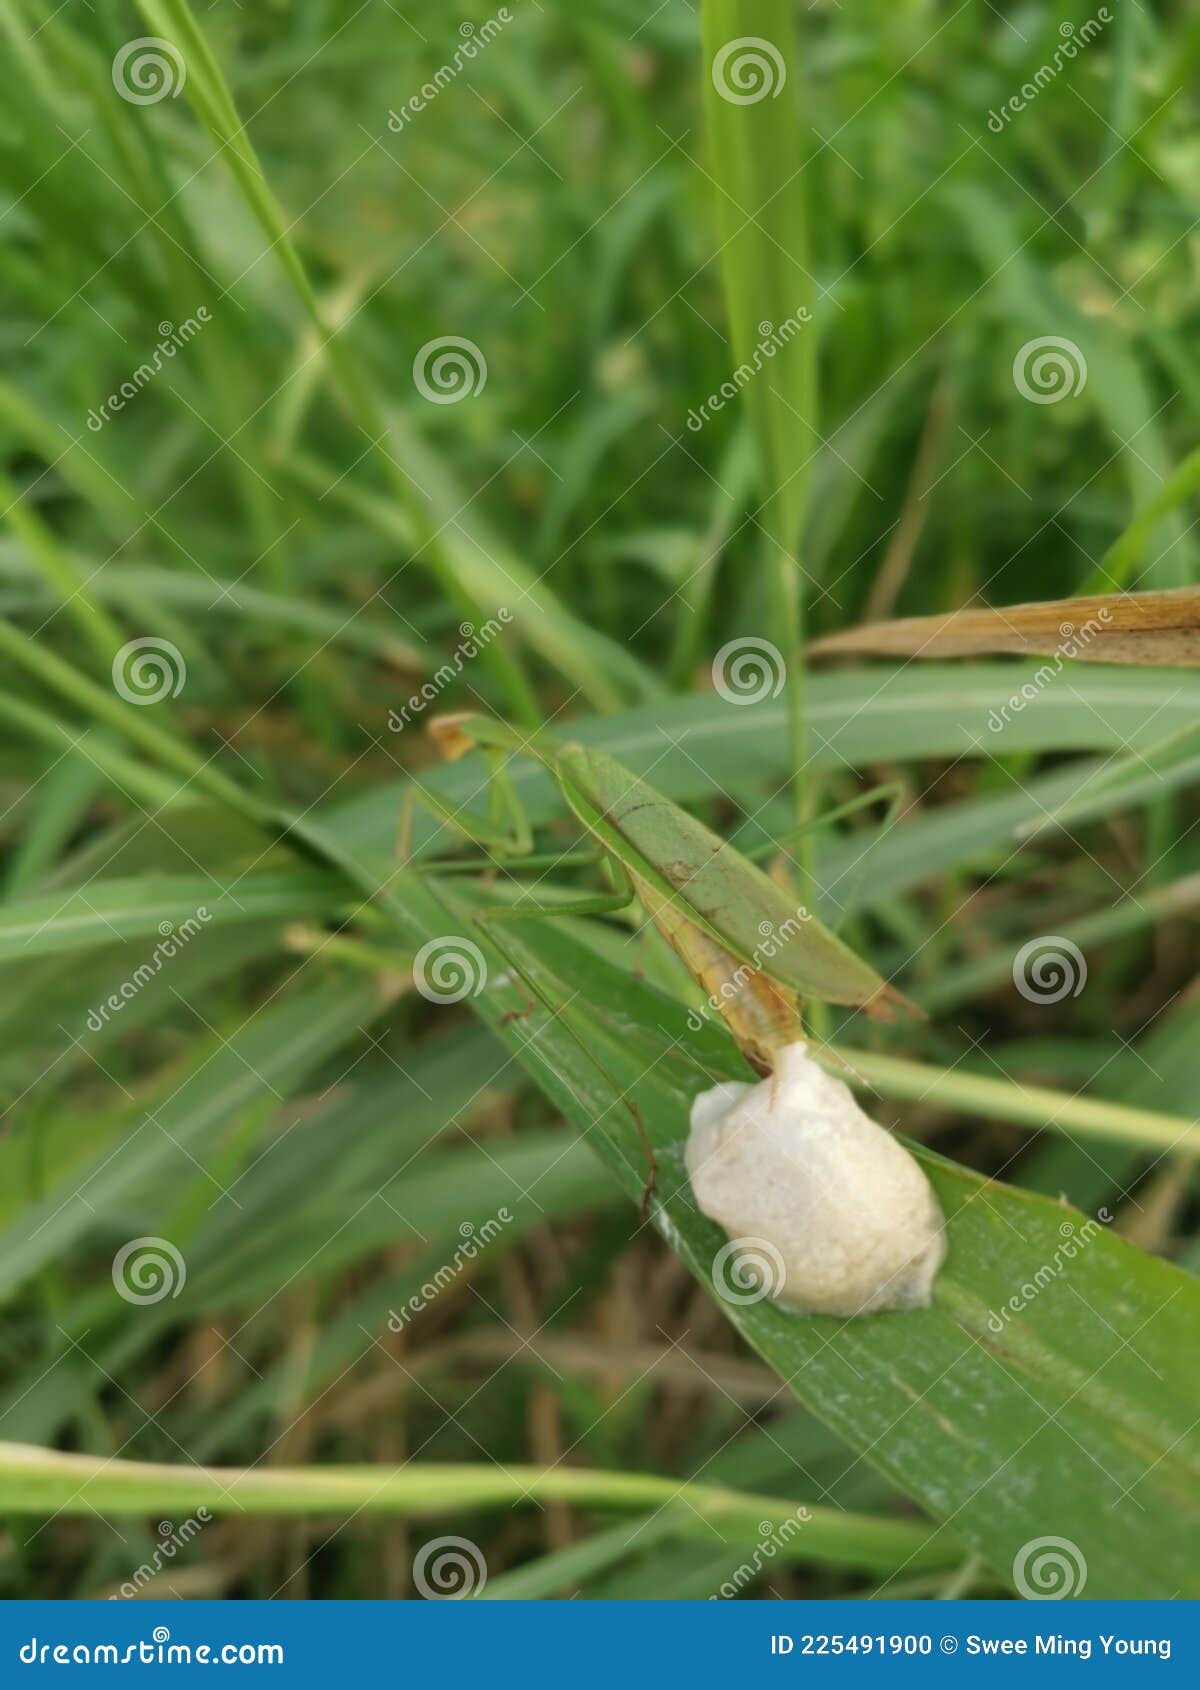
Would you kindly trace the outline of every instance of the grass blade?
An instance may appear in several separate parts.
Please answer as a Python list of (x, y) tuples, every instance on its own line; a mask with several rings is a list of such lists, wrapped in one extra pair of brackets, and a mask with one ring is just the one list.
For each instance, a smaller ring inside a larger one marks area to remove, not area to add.
[[(415, 1463), (399, 1469), (346, 1466), (239, 1470), (160, 1466), (51, 1452), (24, 1445), (0, 1444), (0, 1506), (13, 1513), (96, 1512), (104, 1514), (191, 1513), (203, 1505), (216, 1515), (345, 1515), (361, 1511), (427, 1518), (476, 1508), (558, 1500), (608, 1509), (642, 1509), (685, 1499), (691, 1510), (690, 1531), (728, 1533), (733, 1541), (754, 1541), (767, 1528), (796, 1521), (795, 1503), (707, 1486), (689, 1486), (650, 1474), (522, 1467), (454, 1466)], [(803, 1530), (790, 1540), (797, 1557), (888, 1572), (899, 1560), (917, 1568), (953, 1565), (963, 1552), (949, 1537), (938, 1541), (922, 1525), (874, 1519), (813, 1507)]]

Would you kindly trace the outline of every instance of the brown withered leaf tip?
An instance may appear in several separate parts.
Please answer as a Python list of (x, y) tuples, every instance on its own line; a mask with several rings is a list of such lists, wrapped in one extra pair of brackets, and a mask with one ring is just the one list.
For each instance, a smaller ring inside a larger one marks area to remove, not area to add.
[(929, 659), (999, 653), (1022, 655), (1055, 655), (1078, 660), (1169, 667), (1200, 666), (1200, 586), (1172, 590), (1109, 594), (997, 608), (968, 609), (944, 615), (902, 619), (840, 631), (813, 642), (808, 649), (813, 656), (853, 654)]

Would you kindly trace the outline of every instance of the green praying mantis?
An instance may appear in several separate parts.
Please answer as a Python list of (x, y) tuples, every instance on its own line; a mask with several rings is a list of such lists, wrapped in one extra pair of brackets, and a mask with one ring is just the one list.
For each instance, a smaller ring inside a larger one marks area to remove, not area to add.
[[(407, 862), (414, 803), (421, 802), (451, 829), (485, 849), (495, 861), (541, 868), (548, 860), (534, 855), (533, 828), (505, 767), (513, 754), (531, 756), (551, 775), (565, 805), (595, 846), (609, 886), (548, 905), (529, 894), (477, 913), (475, 919), (488, 924), (538, 916), (610, 914), (637, 901), (728, 1026), (746, 1058), (761, 1075), (773, 1073), (777, 1053), (803, 1036), (801, 1005), (806, 999), (859, 1008), (875, 1018), (889, 1019), (908, 1002), (818, 918), (757, 864), (603, 751), (541, 733), (528, 738), (501, 721), (475, 713), (434, 718), (428, 731), (448, 761), (478, 751), (489, 767), (490, 808), (487, 817), (454, 806), (428, 787), (412, 787), (401, 816), (397, 852)], [(898, 806), (899, 789), (881, 786), (808, 825), (825, 825), (890, 793)], [(654, 1185), (654, 1158), (642, 1133), (649, 1169), (646, 1199)], [(447, 872), (447, 865), (433, 865), (429, 873)]]

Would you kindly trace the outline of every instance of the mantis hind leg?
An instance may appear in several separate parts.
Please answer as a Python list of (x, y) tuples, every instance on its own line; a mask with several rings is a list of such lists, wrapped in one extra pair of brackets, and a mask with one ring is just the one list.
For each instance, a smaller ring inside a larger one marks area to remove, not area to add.
[(752, 861), (759, 861), (799, 838), (836, 822), (889, 796), (890, 804), (882, 826), (886, 828), (894, 820), (907, 789), (904, 783), (898, 780), (879, 785), (839, 806), (787, 831), (779, 837), (742, 849), (742, 855)]
[(622, 1099), (633, 1118), (647, 1163), (647, 1175), (639, 1202), (639, 1220), (642, 1225), (646, 1224), (649, 1218), (649, 1206), (657, 1184), (657, 1161), (638, 1107), (629, 1097), (623, 1094)]
[[(778, 839), (772, 839), (744, 850), (742, 854), (752, 861), (768, 857), (801, 836), (831, 825), (887, 797), (887, 810), (873, 839), (869, 842), (855, 866), (856, 872), (845, 899), (846, 908), (852, 906), (874, 847), (897, 818), (909, 790), (903, 781), (897, 780), (879, 785), (787, 832)], [(840, 919), (834, 926), (835, 932), (841, 924)]]

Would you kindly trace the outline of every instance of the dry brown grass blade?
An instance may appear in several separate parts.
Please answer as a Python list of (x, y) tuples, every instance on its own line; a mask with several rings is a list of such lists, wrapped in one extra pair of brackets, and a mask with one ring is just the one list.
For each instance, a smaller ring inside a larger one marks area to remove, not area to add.
[(999, 653), (1054, 656), (1104, 662), (1170, 667), (1200, 665), (1200, 586), (1172, 590), (1101, 595), (998, 608), (970, 609), (944, 615), (894, 620), (841, 631), (814, 642), (809, 649), (812, 656), (844, 654), (938, 658)]

